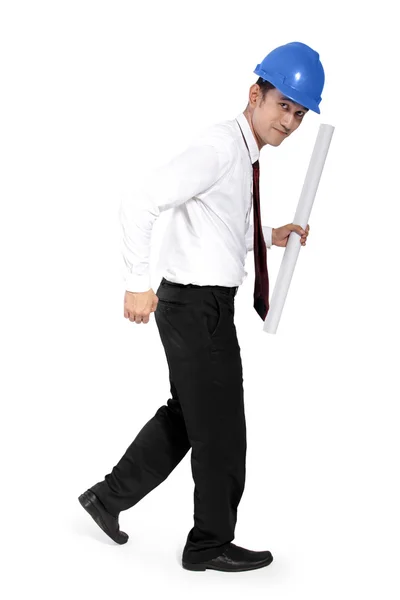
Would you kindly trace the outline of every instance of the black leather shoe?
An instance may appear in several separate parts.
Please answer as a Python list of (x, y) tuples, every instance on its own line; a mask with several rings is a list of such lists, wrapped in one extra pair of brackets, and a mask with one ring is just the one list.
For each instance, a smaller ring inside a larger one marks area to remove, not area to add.
[(204, 571), (208, 569), (233, 572), (252, 570), (267, 566), (272, 562), (273, 557), (270, 551), (252, 551), (235, 545), (231, 542), (228, 547), (217, 557), (201, 563), (192, 563), (182, 560), (182, 564), (183, 568), (194, 571)]
[(115, 517), (108, 512), (94, 493), (89, 488), (87, 491), (80, 495), (78, 499), (80, 503), (91, 516), (101, 529), (114, 541), (119, 544), (123, 544), (127, 542), (130, 537), (119, 529), (118, 517)]

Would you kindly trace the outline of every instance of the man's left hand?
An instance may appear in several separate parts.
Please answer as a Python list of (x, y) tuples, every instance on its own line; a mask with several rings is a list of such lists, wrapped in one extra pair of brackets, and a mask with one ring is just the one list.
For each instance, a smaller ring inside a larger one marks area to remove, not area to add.
[(281, 247), (286, 247), (289, 236), (293, 230), (301, 236), (301, 245), (305, 246), (310, 227), (309, 227), (308, 223), (305, 230), (299, 225), (291, 223), (278, 228), (272, 228), (272, 245), (280, 246)]

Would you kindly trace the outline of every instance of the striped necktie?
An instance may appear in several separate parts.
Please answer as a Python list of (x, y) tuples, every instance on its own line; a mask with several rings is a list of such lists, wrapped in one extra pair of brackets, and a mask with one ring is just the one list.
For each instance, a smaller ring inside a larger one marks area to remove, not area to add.
[[(260, 205), (259, 180), (260, 174), (259, 161), (257, 160), (253, 165), (253, 205), (254, 227), (254, 242), (253, 247), (254, 251), (255, 269), (254, 308), (264, 322), (269, 309), (269, 282), (267, 266), (267, 251), (262, 229)], [(248, 146), (242, 130), (240, 129), (245, 143), (248, 150)]]

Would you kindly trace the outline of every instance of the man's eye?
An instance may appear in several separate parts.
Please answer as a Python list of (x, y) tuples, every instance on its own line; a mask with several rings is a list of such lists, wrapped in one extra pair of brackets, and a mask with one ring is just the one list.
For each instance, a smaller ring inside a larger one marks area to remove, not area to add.
[[(297, 114), (298, 117), (303, 117), (305, 113), (303, 112), (305, 111), (298, 111)], [(288, 106), (287, 103), (280, 103), (281, 106), (286, 106), (286, 107)], [(303, 113), (301, 114), (298, 113)]]

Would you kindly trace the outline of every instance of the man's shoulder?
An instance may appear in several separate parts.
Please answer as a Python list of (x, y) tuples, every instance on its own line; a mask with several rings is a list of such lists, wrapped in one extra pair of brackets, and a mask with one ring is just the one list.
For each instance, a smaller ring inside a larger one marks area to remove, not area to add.
[(237, 132), (234, 126), (235, 120), (227, 120), (212, 124), (201, 130), (193, 141), (199, 144), (208, 144), (214, 146), (217, 150), (234, 152), (237, 148)]

